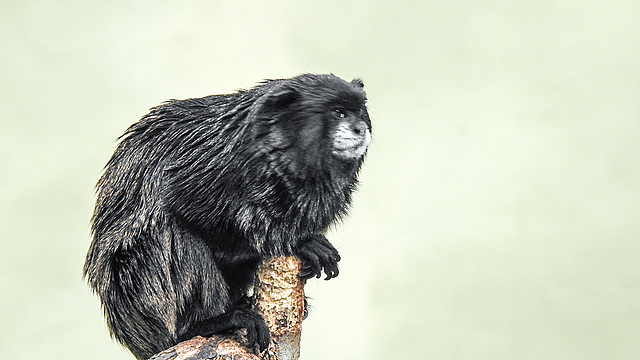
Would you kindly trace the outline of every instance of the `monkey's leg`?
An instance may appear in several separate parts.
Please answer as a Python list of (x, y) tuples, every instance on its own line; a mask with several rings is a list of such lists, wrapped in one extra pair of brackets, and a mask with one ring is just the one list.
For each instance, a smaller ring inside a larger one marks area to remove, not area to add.
[(113, 335), (122, 343), (128, 347), (137, 358), (145, 359), (163, 349), (176, 343), (176, 331), (175, 326), (176, 318), (175, 299), (168, 276), (162, 270), (160, 252), (147, 246), (149, 241), (136, 243), (139, 247), (134, 251), (120, 248), (113, 254), (107, 255), (113, 260), (102, 263), (108, 265), (102, 270), (102, 274), (110, 274), (111, 280), (98, 287), (105, 311), (108, 324)]

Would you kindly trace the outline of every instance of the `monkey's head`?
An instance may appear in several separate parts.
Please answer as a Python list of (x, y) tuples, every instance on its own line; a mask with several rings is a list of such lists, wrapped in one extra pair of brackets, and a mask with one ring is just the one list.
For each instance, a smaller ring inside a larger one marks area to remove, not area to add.
[(312, 75), (308, 74), (285, 80), (275, 80), (270, 82), (273, 86), (263, 96), (256, 122), (255, 133), (273, 166), (295, 177), (308, 177), (323, 176), (327, 174), (352, 175), (359, 169), (371, 140), (371, 123), (366, 106), (366, 97), (361, 80), (357, 79), (347, 82), (333, 75)]

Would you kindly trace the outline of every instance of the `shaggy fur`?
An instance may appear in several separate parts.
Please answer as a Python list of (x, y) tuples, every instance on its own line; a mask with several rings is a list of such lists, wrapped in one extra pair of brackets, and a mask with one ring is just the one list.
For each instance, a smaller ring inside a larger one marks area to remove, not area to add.
[(84, 274), (101, 299), (111, 334), (130, 349), (137, 358), (144, 359), (195, 335), (208, 336), (246, 328), (249, 343), (264, 349), (269, 343), (269, 334), (263, 319), (254, 311), (247, 290), (253, 283), (258, 261), (269, 256), (298, 255), (303, 261), (302, 278), (320, 277), (324, 270), (327, 280), (338, 275), (339, 254), (323, 234), (330, 225), (345, 214), (357, 181), (356, 177), (371, 137), (371, 129), (362, 82), (358, 80), (347, 82), (335, 76), (306, 74), (291, 79), (266, 81), (255, 88), (231, 94), (170, 101), (155, 108), (127, 130), (98, 183), (98, 197), (92, 222), (93, 240), (86, 258)]

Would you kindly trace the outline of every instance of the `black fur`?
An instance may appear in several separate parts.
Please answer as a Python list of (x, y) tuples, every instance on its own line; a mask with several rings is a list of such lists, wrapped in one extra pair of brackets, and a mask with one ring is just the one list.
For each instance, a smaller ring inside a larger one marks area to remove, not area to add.
[(268, 346), (269, 336), (264, 320), (253, 310), (246, 290), (253, 284), (257, 263), (263, 258), (281, 255), (298, 255), (303, 261), (302, 278), (319, 277), (324, 270), (327, 280), (338, 275), (338, 252), (323, 235), (329, 226), (346, 213), (370, 137), (371, 124), (367, 113), (362, 81), (346, 82), (335, 76), (306, 74), (291, 79), (267, 81), (253, 89), (230, 94), (168, 102), (155, 108), (127, 130), (98, 183), (98, 197), (92, 222), (93, 240), (86, 259), (84, 274), (101, 299), (112, 335), (130, 349), (137, 358), (143, 359), (195, 335), (207, 336), (246, 328), (250, 345)]

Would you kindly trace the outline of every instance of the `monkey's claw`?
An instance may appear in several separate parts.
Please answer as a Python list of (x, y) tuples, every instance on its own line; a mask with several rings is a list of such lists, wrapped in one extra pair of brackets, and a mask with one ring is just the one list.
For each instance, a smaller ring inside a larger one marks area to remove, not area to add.
[(316, 235), (304, 241), (296, 253), (302, 261), (302, 268), (299, 276), (304, 280), (314, 277), (321, 278), (323, 270), (326, 275), (325, 281), (338, 276), (339, 272), (338, 263), (341, 259), (339, 253), (323, 235)]
[(260, 351), (264, 351), (269, 346), (270, 340), (270, 335), (269, 330), (262, 316), (257, 313), (244, 304), (240, 304), (239, 306), (228, 311), (218, 316), (198, 322), (186, 334), (181, 337), (181, 341), (189, 339), (197, 335), (206, 337), (218, 334), (224, 334), (241, 329), (246, 329), (246, 338), (247, 346), (251, 348), (258, 346)]

